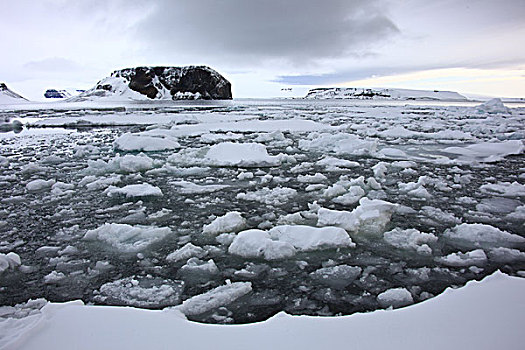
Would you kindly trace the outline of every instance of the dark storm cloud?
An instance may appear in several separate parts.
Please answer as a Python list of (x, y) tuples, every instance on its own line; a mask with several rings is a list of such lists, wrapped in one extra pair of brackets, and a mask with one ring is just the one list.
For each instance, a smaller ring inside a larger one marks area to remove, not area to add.
[(264, 0), (254, 1), (230, 0), (170, 1), (156, 1), (156, 9), (136, 27), (138, 33), (147, 39), (155, 49), (161, 47), (166, 51), (176, 53), (201, 54), (214, 57), (232, 58), (236, 61), (243, 60), (248, 61), (255, 58), (272, 58), (304, 63), (318, 59), (338, 57), (358, 51), (365, 51), (370, 43), (382, 40), (397, 32), (397, 27), (382, 11), (383, 2), (379, 0), (334, 0), (316, 1), (294, 0)]

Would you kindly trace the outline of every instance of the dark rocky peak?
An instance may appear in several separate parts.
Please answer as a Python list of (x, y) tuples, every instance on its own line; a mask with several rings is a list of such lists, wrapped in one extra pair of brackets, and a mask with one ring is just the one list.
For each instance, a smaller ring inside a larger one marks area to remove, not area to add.
[[(124, 78), (128, 83), (129, 88), (146, 96), (151, 99), (162, 99), (167, 97), (173, 99), (232, 99), (230, 82), (217, 72), (209, 67), (203, 66), (171, 67), (144, 67), (128, 68), (115, 71), (110, 76), (117, 78)], [(102, 85), (100, 88), (107, 90), (108, 88)]]

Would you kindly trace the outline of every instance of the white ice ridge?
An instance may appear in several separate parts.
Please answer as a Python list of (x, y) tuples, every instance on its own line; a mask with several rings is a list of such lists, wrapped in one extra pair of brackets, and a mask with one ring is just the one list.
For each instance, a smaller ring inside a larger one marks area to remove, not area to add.
[(318, 209), (318, 226), (335, 226), (340, 227), (351, 233), (358, 233), (375, 234), (382, 233), (390, 220), (391, 216), (397, 205), (392, 203), (381, 200), (371, 200), (365, 197), (359, 200), (359, 206), (351, 212), (345, 211), (340, 211), (323, 208)]
[(296, 254), (297, 251), (309, 251), (323, 249), (346, 247), (355, 247), (355, 245), (347, 234), (345, 230), (337, 227), (326, 227), (320, 228), (301, 225), (281, 225), (273, 228), (268, 231), (253, 229), (239, 232), (235, 237), (228, 250), (229, 253), (245, 257), (262, 258), (269, 260), (281, 259), (290, 257)]
[(237, 282), (229, 284), (222, 285), (203, 294), (197, 295), (186, 300), (179, 306), (175, 308), (186, 316), (197, 315), (214, 309), (218, 307), (227, 305), (252, 291), (252, 286), (250, 282)]
[[(449, 288), (439, 296), (408, 307), (394, 310), (386, 310), (335, 317), (291, 316), (282, 312), (264, 322), (245, 325), (205, 325), (187, 321), (174, 311), (169, 309), (164, 311), (102, 306), (86, 306), (80, 301), (64, 303), (48, 303), (40, 310), (36, 309), (24, 317), (10, 317), (3, 307), (4, 320), (0, 329), (0, 347), (7, 349), (30, 350), (35, 349), (76, 350), (109, 349), (148, 349), (154, 344), (158, 348), (172, 348), (175, 340), (178, 347), (197, 349), (218, 349), (247, 348), (255, 350), (275, 348), (277, 344), (300, 349), (345, 348), (352, 338), (352, 346), (358, 349), (383, 350), (417, 349), (424, 343), (426, 349), (439, 350), (452, 348), (471, 349), (521, 349), (523, 344), (522, 337), (522, 326), (525, 321), (525, 305), (522, 301), (525, 290), (525, 279), (497, 272), (481, 281), (470, 281), (465, 287), (456, 289)], [(84, 336), (87, 328), (92, 336)], [(130, 329), (140, 329), (140, 332), (130, 332)], [(8, 307), (15, 313), (17, 308)]]
[(84, 240), (94, 241), (98, 240), (108, 244), (112, 247), (122, 252), (138, 252), (143, 250), (153, 243), (160, 241), (172, 231), (167, 227), (161, 228), (153, 226), (140, 226), (142, 225), (133, 226), (125, 224), (107, 223), (93, 230), (88, 230), (84, 236)]

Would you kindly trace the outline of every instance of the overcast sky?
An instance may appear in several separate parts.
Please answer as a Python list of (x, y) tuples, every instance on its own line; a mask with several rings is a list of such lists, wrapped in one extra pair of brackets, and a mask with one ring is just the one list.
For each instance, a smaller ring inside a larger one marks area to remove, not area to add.
[[(150, 1), (128, 0), (0, 0), (0, 19), (3, 28), (0, 32), (0, 80), (29, 98), (40, 98), (46, 88), (89, 88), (116, 69), (141, 65), (175, 65), (204, 64), (216, 69), (232, 82), (234, 97), (268, 97), (304, 94), (308, 88), (320, 86), (389, 87), (452, 90), (468, 93), (502, 96), (525, 97), (525, 0), (321, 0), (317, 1), (301, 0), (154, 0)], [(292, 92), (280, 90), (292, 87)]]

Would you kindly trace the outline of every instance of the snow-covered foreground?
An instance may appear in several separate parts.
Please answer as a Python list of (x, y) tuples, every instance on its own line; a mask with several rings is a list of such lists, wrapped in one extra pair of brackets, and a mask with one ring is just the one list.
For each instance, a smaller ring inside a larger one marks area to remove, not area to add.
[(292, 348), (309, 349), (333, 348), (380, 349), (440, 349), (451, 348), (474, 349), (521, 349), (523, 345), (521, 333), (525, 317), (525, 279), (512, 277), (497, 272), (480, 282), (472, 281), (460, 289), (448, 289), (436, 298), (406, 308), (338, 317), (291, 316), (281, 313), (262, 323), (246, 325), (217, 326), (188, 322), (175, 310), (154, 311), (131, 308), (90, 306), (84, 306), (80, 301), (61, 304), (49, 303), (25, 318), (4, 320), (0, 332), (0, 345), (7, 349), (79, 349), (170, 349), (175, 348), (208, 349), (288, 349)]
[(250, 323), (267, 319), (283, 311), (292, 315), (333, 316), (408, 305), (430, 299), (451, 286), (460, 286), (500, 269), (511, 276), (523, 276), (525, 269), (525, 167), (524, 142), (525, 108), (509, 108), (496, 100), (478, 106), (398, 105), (344, 101), (237, 101), (198, 105), (176, 104), (143, 105), (125, 104), (108, 108), (61, 103), (5, 109), (0, 143), (0, 305), (11, 306), (39, 298), (60, 302), (82, 299), (86, 303), (154, 309), (173, 307), (191, 320), (207, 323)]

